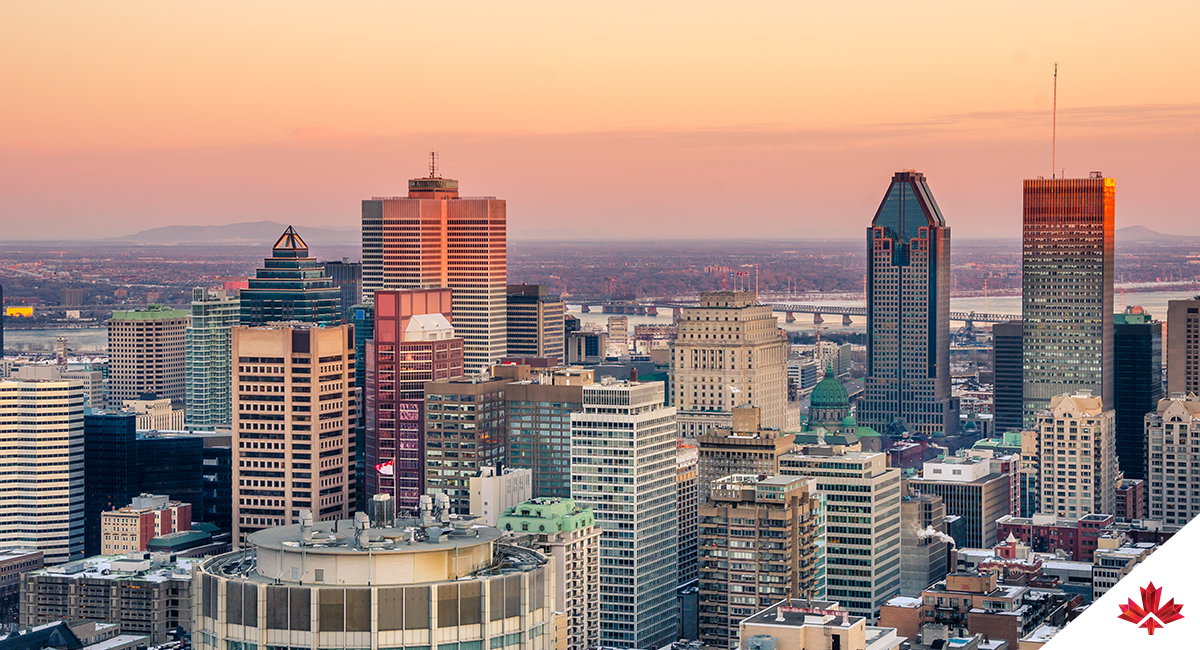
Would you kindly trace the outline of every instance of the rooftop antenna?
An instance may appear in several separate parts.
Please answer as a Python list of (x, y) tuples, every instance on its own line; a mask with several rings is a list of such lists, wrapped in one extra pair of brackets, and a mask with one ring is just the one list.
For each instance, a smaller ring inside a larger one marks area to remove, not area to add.
[(1057, 168), (1056, 157), (1056, 122), (1057, 90), (1057, 62), (1054, 65), (1054, 75), (1052, 113), (1052, 178), (1054, 178), (1054, 172)]
[(436, 151), (430, 151), (430, 174), (429, 178), (432, 179), (437, 178), (438, 154)]

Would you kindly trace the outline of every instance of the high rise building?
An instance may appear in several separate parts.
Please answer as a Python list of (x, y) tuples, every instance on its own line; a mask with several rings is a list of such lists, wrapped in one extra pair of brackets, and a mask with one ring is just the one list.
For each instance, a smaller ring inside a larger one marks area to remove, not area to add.
[(1144, 418), (1145, 434), (1149, 452), (1149, 463), (1147, 469), (1147, 482), (1148, 514), (1151, 519), (1163, 521), (1168, 524), (1185, 524), (1200, 514), (1200, 501), (1194, 497), (1200, 496), (1200, 476), (1186, 468), (1200, 458), (1200, 454), (1193, 453), (1200, 442), (1200, 399), (1194, 394), (1173, 393), (1170, 397), (1159, 401), (1155, 410), (1146, 414)]
[(470, 514), (470, 479), (482, 466), (503, 463), (507, 453), (506, 387), (511, 380), (506, 378), (486, 379), (461, 377), (425, 383), (424, 387), (425, 409), (425, 487), (429, 495), (445, 494), (448, 498), (452, 514)]
[(122, 407), (126, 400), (137, 399), (143, 394), (150, 393), (170, 399), (175, 406), (184, 407), (186, 390), (186, 330), (189, 320), (188, 312), (151, 304), (141, 311), (114, 312), (108, 323), (109, 385), (109, 407)]
[[(698, 480), (700, 485), (707, 486), (719, 478), (735, 474), (772, 476), (779, 473), (779, 458), (792, 450), (795, 434), (773, 429), (762, 429), (757, 407), (741, 406), (733, 409), (731, 427), (714, 427), (696, 439), (698, 447)], [(701, 500), (707, 500), (707, 494), (701, 494)]]
[(4, 337), (4, 321), (6, 313), (6, 309), (4, 307), (4, 300), (3, 285), (0, 285), (0, 361), (4, 358), (5, 354)]
[(310, 256), (308, 246), (290, 225), (273, 246), (272, 257), (266, 258), (254, 277), (248, 280), (248, 287), (240, 291), (240, 324), (247, 326), (260, 326), (272, 323), (293, 321), (322, 325), (335, 325), (341, 322), (341, 291), (325, 273), (323, 264)]
[(610, 356), (622, 356), (628, 354), (630, 350), (629, 324), (628, 317), (623, 315), (619, 316), (609, 316), (607, 320), (607, 332), (608, 338), (607, 342)]
[(533, 497), (569, 498), (571, 493), (571, 413), (583, 411), (583, 387), (594, 383), (594, 371), (575, 368), (562, 368), (553, 370), (538, 377), (508, 384), (505, 390), (508, 412), (508, 463), (511, 467), (532, 469), (533, 473)]
[(367, 498), (381, 493), (392, 494), (399, 511), (415, 511), (424, 489), (424, 387), (427, 382), (460, 377), (464, 374), (463, 340), (456, 335), (451, 323), (451, 292), (448, 288), (411, 291), (382, 290), (375, 293), (373, 339), (366, 342), (365, 421), (366, 456), (365, 461)]
[(142, 491), (141, 477), (138, 470), (136, 447), (136, 413), (118, 412), (93, 411), (84, 416), (84, 475), (86, 479), (84, 493), (85, 533), (84, 556), (89, 557), (101, 554), (101, 517), (103, 512), (114, 510), (128, 503)]
[(361, 304), (363, 300), (362, 291), (362, 262), (351, 262), (345, 257), (340, 261), (330, 261), (324, 262), (325, 273), (332, 281), (334, 286), (340, 290), (341, 308), (339, 313), (343, 323), (351, 323), (353, 319), (351, 311), (355, 306)]
[(566, 306), (560, 296), (548, 294), (546, 285), (507, 285), (507, 356), (515, 358), (529, 357), (550, 358), (566, 363), (564, 317)]
[(1168, 301), (1167, 340), (1167, 393), (1192, 393), (1200, 395), (1200, 296), (1185, 300)]
[(994, 459), (978, 454), (940, 458), (924, 462), (921, 476), (906, 480), (910, 492), (940, 496), (946, 515), (959, 515), (965, 520), (964, 533), (955, 539), (958, 547), (975, 548), (989, 548), (997, 542), (997, 519), (1019, 512), (1019, 490), (1015, 502), (1012, 496), (1014, 487), (1019, 488), (1017, 472), (1019, 465), (1010, 472), (1001, 471)]
[(1089, 390), (1106, 405), (1113, 405), (1113, 293), (1115, 214), (1115, 180), (1094, 171), (1088, 179), (1040, 179), (1024, 181), (1024, 216), (1022, 294), (1023, 325), (1023, 420), (1031, 428), (1053, 397), (1080, 389)]
[(820, 546), (823, 537), (819, 499), (816, 492), (816, 480), (795, 476), (732, 475), (718, 479), (708, 486), (707, 504), (701, 507), (699, 639), (708, 648), (739, 648), (739, 622), (796, 593), (808, 599), (823, 598), (825, 587)]
[(1076, 518), (1091, 514), (1112, 514), (1115, 508), (1115, 492), (1119, 477), (1115, 453), (1115, 412), (1105, 409), (1102, 399), (1084, 390), (1052, 397), (1047, 407), (1038, 413), (1037, 424), (1040, 441), (1040, 465), (1042, 472), (1040, 492), (1042, 498), (1041, 513)]
[(0, 382), (0, 446), (3, 450), (4, 461), (0, 470), (0, 547), (27, 547), (42, 551), (47, 565), (61, 564), (84, 557), (84, 393), (81, 382), (70, 380), (26, 380), (19, 377)]
[(941, 497), (930, 494), (910, 493), (902, 497), (900, 505), (901, 535), (901, 571), (900, 596), (915, 597), (932, 584), (945, 578), (950, 569), (948, 561), (948, 549), (953, 547), (954, 540), (946, 533), (945, 508)]
[(715, 426), (730, 426), (732, 409), (746, 403), (759, 408), (762, 427), (780, 429), (787, 427), (787, 339), (781, 335), (770, 306), (758, 304), (754, 291), (702, 292), (699, 307), (683, 309), (678, 322), (678, 335), (671, 352), (671, 402), (678, 410), (681, 437), (695, 438), (706, 433)]
[(362, 201), (363, 259), (363, 298), (369, 302), (375, 291), (381, 289), (419, 289), (447, 287), (453, 290), (455, 332), (465, 340), (465, 361), (467, 374), (480, 373), (506, 356), (506, 293), (506, 201), (492, 197), (459, 197), (458, 180), (444, 179), (432, 169), (429, 178), (410, 179), (408, 196), (370, 199)]
[(584, 387), (583, 412), (572, 414), (572, 497), (580, 506), (592, 508), (602, 531), (600, 563), (601, 588), (600, 645), (623, 648), (658, 648), (673, 642), (677, 626), (676, 593), (678, 556), (677, 537), (676, 438), (675, 408), (664, 406), (665, 389), (662, 382), (616, 382), (611, 380)]
[(698, 510), (700, 501), (698, 475), (698, 447), (678, 441), (677, 446), (677, 471), (676, 475), (678, 536), (678, 581), (681, 586), (696, 580), (698, 576)]
[(185, 331), (186, 349), (185, 427), (196, 430), (212, 430), (219, 426), (229, 426), (232, 421), (232, 328), (238, 325), (240, 317), (240, 301), (235, 297), (226, 295), (224, 290), (214, 290), (198, 287), (193, 290), (190, 322)]
[(805, 446), (799, 453), (788, 454), (780, 458), (782, 475), (815, 478), (817, 490), (824, 497), (826, 526), (825, 565), (826, 597), (838, 602), (853, 615), (874, 618), (882, 605), (899, 592), (901, 569), (900, 538), (900, 514), (901, 478), (899, 469), (887, 467), (887, 453), (866, 453), (848, 450), (844, 445), (817, 445)]
[(1146, 479), (1146, 455), (1148, 451), (1145, 435), (1145, 415), (1155, 410), (1163, 396), (1162, 349), (1162, 322), (1156, 322), (1140, 307), (1133, 306), (1126, 309), (1124, 313), (1114, 315), (1114, 380), (1119, 390), (1114, 390), (1115, 432), (1115, 447), (1119, 468), (1126, 479)]
[(995, 433), (999, 434), (1009, 431), (1019, 431), (1023, 429), (1022, 403), (1023, 399), (1023, 325), (1021, 321), (1011, 321), (1004, 323), (993, 324), (993, 368), (994, 374), (993, 397), (994, 427)]
[(868, 344), (864, 399), (859, 406), (856, 420), (881, 432), (900, 427), (923, 437), (956, 433), (959, 419), (956, 399), (951, 396), (949, 356), (950, 230), (921, 172), (896, 172), (868, 230), (868, 261), (867, 282)]
[(311, 509), (317, 521), (334, 521), (350, 517), (354, 494), (354, 429), (357, 410), (353, 380), (355, 362), (353, 325), (323, 327), (308, 323), (293, 322), (261, 327), (239, 327), (232, 330), (235, 362), (232, 477), (233, 505), (232, 521), (234, 545), (242, 544), (246, 534), (298, 520), (301, 511)]

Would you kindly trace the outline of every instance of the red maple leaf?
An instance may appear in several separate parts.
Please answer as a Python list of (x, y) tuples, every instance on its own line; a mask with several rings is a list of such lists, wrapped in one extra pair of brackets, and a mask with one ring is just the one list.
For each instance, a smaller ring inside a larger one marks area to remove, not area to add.
[(1141, 607), (1129, 598), (1128, 604), (1120, 605), (1121, 613), (1118, 618), (1137, 624), (1141, 628), (1147, 629), (1148, 634), (1153, 635), (1156, 629), (1183, 618), (1181, 613), (1182, 605), (1176, 605), (1173, 598), (1160, 608), (1162, 588), (1156, 588), (1152, 582), (1147, 587), (1140, 588), (1141, 598)]

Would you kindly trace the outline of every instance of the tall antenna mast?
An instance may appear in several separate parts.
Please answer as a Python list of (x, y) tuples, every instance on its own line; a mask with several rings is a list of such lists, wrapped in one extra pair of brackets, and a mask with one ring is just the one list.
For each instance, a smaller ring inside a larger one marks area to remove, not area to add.
[(1056, 121), (1057, 89), (1057, 62), (1054, 65), (1054, 74), (1052, 114), (1052, 178), (1054, 178), (1057, 169), (1056, 158)]
[(430, 174), (429, 178), (433, 179), (437, 177), (437, 163), (438, 153), (435, 151), (430, 151)]

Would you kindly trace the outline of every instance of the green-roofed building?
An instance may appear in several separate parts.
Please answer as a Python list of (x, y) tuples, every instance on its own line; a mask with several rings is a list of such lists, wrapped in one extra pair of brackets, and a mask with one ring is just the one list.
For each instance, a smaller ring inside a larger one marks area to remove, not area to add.
[(160, 304), (152, 304), (140, 311), (116, 311), (106, 324), (108, 328), (109, 376), (109, 407), (122, 407), (127, 400), (139, 399), (143, 394), (152, 393), (161, 398), (170, 398), (173, 408), (183, 408), (185, 403), (186, 367), (186, 331), (189, 321), (188, 311), (171, 309)]
[(574, 500), (565, 498), (543, 497), (524, 502), (504, 511), (498, 518), (498, 528), (519, 538), (524, 537), (532, 546), (553, 559), (556, 578), (555, 611), (567, 613), (567, 650), (583, 650), (599, 645), (599, 617), (600, 588), (599, 555), (601, 530), (597, 523), (592, 509), (579, 507)]
[(796, 444), (829, 444), (850, 446), (862, 442), (862, 451), (881, 451), (882, 445), (881, 435), (874, 428), (858, 426), (855, 416), (850, 413), (849, 393), (830, 364), (826, 369), (824, 378), (814, 387), (810, 397), (809, 415), (796, 439)]

